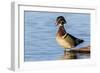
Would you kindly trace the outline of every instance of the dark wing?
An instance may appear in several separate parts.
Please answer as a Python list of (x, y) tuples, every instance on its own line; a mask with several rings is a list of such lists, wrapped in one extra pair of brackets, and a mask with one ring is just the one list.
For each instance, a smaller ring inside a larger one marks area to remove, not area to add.
[(64, 38), (69, 37), (73, 40), (74, 44), (74, 46), (76, 46), (83, 42), (84, 42), (84, 40), (77, 38), (68, 33), (67, 34)]

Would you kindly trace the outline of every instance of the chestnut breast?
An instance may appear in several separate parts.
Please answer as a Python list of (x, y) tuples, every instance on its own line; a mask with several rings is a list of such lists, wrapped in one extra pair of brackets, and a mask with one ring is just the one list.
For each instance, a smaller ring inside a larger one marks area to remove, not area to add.
[(58, 36), (62, 37), (63, 36), (66, 34), (66, 30), (65, 30), (64, 26), (60, 26), (58, 30), (57, 35)]

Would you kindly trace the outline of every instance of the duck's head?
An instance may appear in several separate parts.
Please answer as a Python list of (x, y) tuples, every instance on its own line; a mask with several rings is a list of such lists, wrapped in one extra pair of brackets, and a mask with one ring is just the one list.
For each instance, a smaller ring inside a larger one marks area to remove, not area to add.
[(65, 18), (62, 16), (58, 16), (56, 20), (56, 25), (58, 26), (59, 25), (63, 26), (66, 22)]

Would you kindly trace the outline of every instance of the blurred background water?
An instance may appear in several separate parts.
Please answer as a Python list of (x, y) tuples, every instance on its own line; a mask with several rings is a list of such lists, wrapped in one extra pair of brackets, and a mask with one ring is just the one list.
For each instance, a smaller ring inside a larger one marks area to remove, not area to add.
[[(42, 12), (36, 11), (38, 12), (30, 11), (24, 11), (24, 24), (25, 22), (24, 27), (25, 28), (24, 31), (25, 31), (24, 34), (24, 61), (41, 61), (54, 60), (58, 60), (62, 57), (64, 53), (64, 49), (58, 45), (58, 42), (57, 44), (55, 37), (56, 39), (57, 26), (56, 28), (55, 21), (58, 16), (64, 16), (67, 21), (67, 24), (65, 24), (65, 28), (67, 32), (78, 38), (80, 38), (84, 40), (84, 41), (86, 41), (75, 48), (83, 47), (89, 45), (90, 45), (90, 14), (78, 13), (61, 13), (57, 12), (59, 13), (51, 12)], [(85, 57), (85, 59), (90, 57), (89, 55), (79, 54), (78, 53), (78, 58), (80, 59), (84, 59)]]

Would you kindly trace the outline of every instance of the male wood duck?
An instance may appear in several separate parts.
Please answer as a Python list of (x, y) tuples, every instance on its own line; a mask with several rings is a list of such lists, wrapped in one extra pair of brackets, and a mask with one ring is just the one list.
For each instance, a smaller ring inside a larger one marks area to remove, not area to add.
[(64, 25), (66, 22), (65, 18), (63, 16), (59, 16), (58, 18), (57, 16), (56, 23), (57, 27), (58, 25), (58, 30), (56, 35), (56, 39), (60, 46), (61, 46), (66, 50), (64, 51), (69, 50), (70, 50), (70, 49), (75, 47), (81, 43), (83, 42), (83, 40), (75, 37), (68, 33), (66, 31), (64, 27)]

